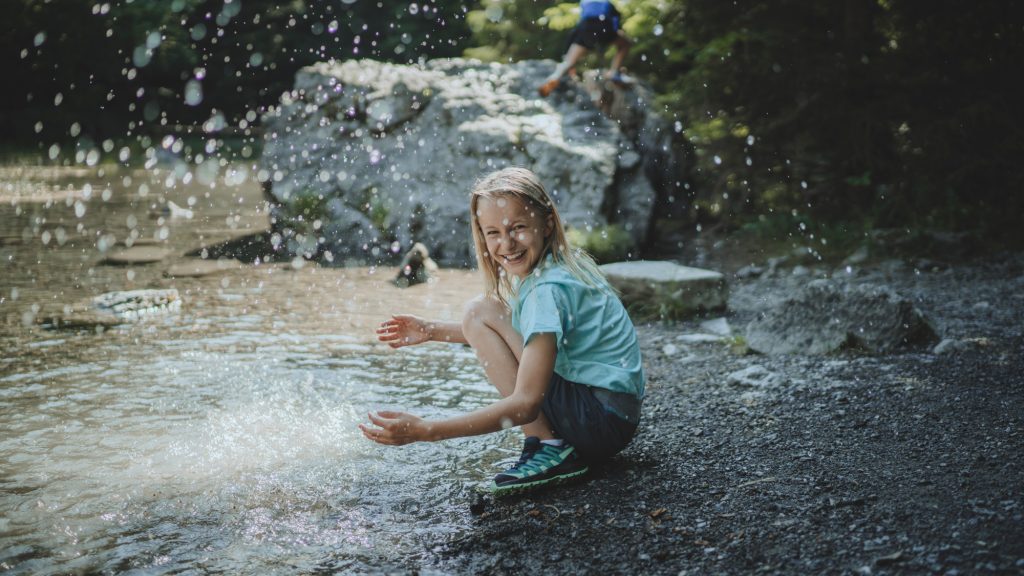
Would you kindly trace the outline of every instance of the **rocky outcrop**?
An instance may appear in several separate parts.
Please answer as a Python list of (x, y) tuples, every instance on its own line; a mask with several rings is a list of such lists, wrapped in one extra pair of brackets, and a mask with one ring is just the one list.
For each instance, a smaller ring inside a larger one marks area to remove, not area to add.
[(846, 349), (854, 349), (872, 353), (885, 353), (909, 346), (934, 342), (937, 338), (933, 327), (911, 301), (884, 287), (857, 285), (844, 286), (834, 282), (821, 280), (810, 283), (805, 288), (749, 324), (745, 335), (748, 346), (754, 351), (771, 354), (824, 354)]
[(516, 164), (534, 169), (548, 188), (568, 225), (587, 230), (609, 224), (621, 225), (639, 246), (647, 242), (658, 191), (672, 165), (669, 126), (651, 112), (651, 94), (640, 85), (627, 88), (630, 96), (596, 102), (582, 83), (568, 82), (545, 100), (538, 97), (535, 90), (554, 63), (530, 61), (505, 65), (455, 59), (430, 61), (418, 66), (396, 65), (367, 60), (309, 66), (298, 73), (294, 90), (284, 95), (279, 106), (264, 117), (265, 143), (259, 174), (271, 202), (273, 227), (287, 252), (337, 262), (394, 262), (417, 241), (426, 245), (435, 259), (445, 264), (468, 265), (473, 261), (468, 230), (468, 193), (475, 179), (492, 170)]

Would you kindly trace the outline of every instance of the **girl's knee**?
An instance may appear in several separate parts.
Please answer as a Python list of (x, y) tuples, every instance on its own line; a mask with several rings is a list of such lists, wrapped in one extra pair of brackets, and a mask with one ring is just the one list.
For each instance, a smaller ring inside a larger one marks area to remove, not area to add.
[(463, 331), (486, 326), (492, 327), (501, 322), (510, 322), (510, 313), (504, 305), (495, 298), (481, 295), (468, 302), (464, 308), (462, 321)]

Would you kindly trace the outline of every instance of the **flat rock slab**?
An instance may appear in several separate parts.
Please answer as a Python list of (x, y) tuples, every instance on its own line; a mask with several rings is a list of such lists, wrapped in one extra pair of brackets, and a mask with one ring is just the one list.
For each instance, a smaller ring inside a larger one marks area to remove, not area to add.
[(156, 246), (133, 246), (133, 247), (111, 252), (102, 263), (114, 265), (132, 265), (156, 263), (161, 261), (170, 254), (170, 250)]
[(850, 349), (873, 353), (885, 353), (916, 344), (930, 343), (937, 339), (933, 327), (911, 301), (882, 286), (844, 286), (828, 281), (814, 281), (790, 298), (747, 325), (745, 336), (748, 346), (754, 351), (769, 354), (824, 354)]
[(141, 290), (109, 292), (67, 307), (61, 315), (49, 318), (45, 321), (59, 328), (102, 328), (140, 320), (148, 317), (166, 314), (179, 310), (181, 306), (181, 300), (177, 289), (149, 289)]
[(714, 271), (683, 266), (669, 261), (636, 261), (606, 264), (600, 268), (613, 286), (619, 290), (623, 302), (636, 319), (650, 319), (655, 318), (675, 320), (687, 317), (699, 312), (725, 309), (728, 297), (728, 287), (724, 275)]
[(165, 272), (164, 275), (171, 278), (188, 278), (208, 276), (232, 270), (238, 269), (240, 265), (239, 261), (232, 259), (218, 259), (216, 260), (191, 260), (170, 266)]

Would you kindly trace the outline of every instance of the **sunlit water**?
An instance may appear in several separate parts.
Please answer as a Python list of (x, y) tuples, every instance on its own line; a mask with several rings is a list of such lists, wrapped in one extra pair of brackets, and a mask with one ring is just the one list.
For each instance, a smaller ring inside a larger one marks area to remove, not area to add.
[[(200, 243), (267, 225), (257, 186), (243, 174), (207, 184), (170, 182), (161, 173), (45, 174), (6, 169), (0, 180), (0, 334), (0, 570), (28, 574), (107, 571), (292, 573), (315, 570), (367, 570), (416, 560), (431, 544), (456, 537), (470, 526), (469, 504), (475, 489), (513, 454), (517, 440), (509, 434), (395, 448), (377, 447), (361, 437), (356, 426), (369, 410), (396, 406), (431, 418), (480, 407), (495, 398), (471, 352), (463, 346), (432, 344), (395, 352), (373, 341), (372, 325), (394, 310), (456, 319), (463, 302), (479, 290), (478, 278), (469, 271), (443, 271), (435, 284), (402, 290), (388, 283), (394, 270), (245, 265), (217, 275), (191, 279), (165, 279), (163, 271)], [(180, 312), (105, 331), (56, 331), (36, 322), (65, 304), (112, 290), (177, 287), (185, 302)], [(173, 251), (165, 263), (127, 268), (99, 264), (109, 243), (150, 237)], [(163, 218), (158, 209), (168, 199), (185, 206), (192, 197), (193, 219)], [(87, 199), (80, 193), (86, 183), (93, 189)]]

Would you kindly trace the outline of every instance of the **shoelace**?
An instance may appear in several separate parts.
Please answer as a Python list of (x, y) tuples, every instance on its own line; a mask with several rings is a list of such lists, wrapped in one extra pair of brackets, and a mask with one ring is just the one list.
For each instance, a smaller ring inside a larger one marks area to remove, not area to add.
[(534, 455), (542, 449), (540, 447), (535, 450), (523, 450), (519, 459), (511, 468), (513, 470), (517, 470), (526, 463), (531, 460)]

